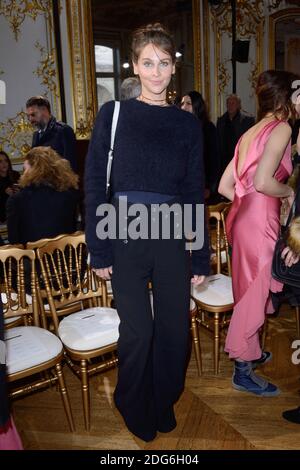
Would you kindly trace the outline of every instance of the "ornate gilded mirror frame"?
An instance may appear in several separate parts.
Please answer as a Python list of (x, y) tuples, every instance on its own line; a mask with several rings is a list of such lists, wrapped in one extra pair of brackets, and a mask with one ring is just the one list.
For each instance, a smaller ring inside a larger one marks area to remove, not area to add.
[(290, 8), (281, 10), (269, 16), (269, 68), (271, 69), (275, 68), (275, 43), (276, 25), (278, 22), (284, 19), (294, 18), (296, 16), (300, 16), (300, 8)]
[[(95, 76), (95, 67), (93, 53), (93, 38), (92, 25), (91, 4), (90, 0), (69, 0), (66, 2), (67, 8), (68, 33), (72, 83), (72, 101), (74, 121), (74, 127), (77, 139), (89, 139), (93, 124), (97, 111), (96, 87)], [(202, 69), (201, 64), (202, 60), (200, 43), (201, 39), (201, 19), (200, 0), (193, 0), (193, 27), (194, 49), (194, 85), (195, 89), (200, 91), (202, 87)]]

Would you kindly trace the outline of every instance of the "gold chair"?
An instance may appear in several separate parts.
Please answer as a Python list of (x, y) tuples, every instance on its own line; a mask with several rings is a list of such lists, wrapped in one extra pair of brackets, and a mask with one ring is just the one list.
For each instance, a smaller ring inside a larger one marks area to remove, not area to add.
[(229, 252), (229, 248), (225, 225), (225, 219), (231, 206), (231, 202), (222, 202), (216, 205), (211, 205), (207, 207), (207, 217), (209, 230), (212, 270), (218, 273), (222, 272), (225, 274), (231, 275), (231, 264)]
[[(84, 417), (86, 430), (90, 429), (90, 414), (89, 375), (99, 371), (103, 371), (116, 365), (117, 359), (114, 354), (117, 346), (119, 318), (116, 310), (105, 306), (107, 301), (105, 291), (106, 285), (100, 281), (87, 263), (84, 264), (84, 273), (81, 261), (86, 253), (86, 247), (84, 234), (75, 236), (66, 236), (54, 242), (50, 242), (37, 249), (37, 255), (40, 262), (41, 271), (47, 295), (47, 299), (54, 324), (55, 331), (65, 346), (67, 362), (81, 380)], [(67, 309), (76, 303), (80, 310), (76, 313), (71, 313)], [(64, 317), (61, 321), (57, 312), (64, 308)], [(84, 303), (88, 303), (88, 308), (84, 308)]]
[[(49, 305), (45, 301), (47, 298), (47, 294), (41, 278), (39, 268), (37, 263), (36, 265), (38, 284), (37, 295), (40, 308), (41, 316), (41, 321), (44, 328), (49, 329), (48, 320), (52, 318)], [(55, 242), (67, 236), (71, 235), (74, 236), (81, 235), (84, 233), (81, 231), (77, 231), (71, 234), (61, 234), (55, 237), (51, 238), (47, 238), (41, 239), (33, 242), (29, 242), (25, 245), (27, 249), (32, 249), (37, 253), (37, 249), (42, 247), (51, 242)], [(68, 306), (68, 312), (75, 312), (79, 310), (77, 303), (74, 307)], [(58, 315), (60, 316), (64, 315), (65, 309), (63, 308), (57, 310)]]
[[(232, 281), (230, 276), (222, 273), (222, 265), (221, 258), (222, 244), (221, 240), (223, 239), (226, 256), (226, 272), (231, 274), (231, 269), (225, 224), (225, 217), (228, 207), (228, 203), (222, 203), (215, 206), (208, 207), (208, 220), (209, 224), (214, 221), (213, 227), (215, 231), (213, 235), (215, 240), (216, 266), (216, 274), (208, 276), (204, 284), (199, 286), (192, 286), (191, 296), (197, 307), (198, 311), (194, 315), (194, 321), (213, 332), (214, 336), (214, 370), (215, 374), (219, 374), (219, 361), (220, 331), (228, 325), (228, 314), (232, 312), (233, 306)], [(199, 340), (197, 337), (193, 336), (195, 345)]]
[[(33, 326), (17, 326), (5, 331), (5, 337), (7, 364), (7, 379), (10, 384), (21, 379), (33, 376), (42, 372), (51, 372), (37, 379), (32, 383), (12, 389), (10, 395), (14, 397), (43, 388), (58, 381), (60, 391), (70, 430), (74, 432), (74, 424), (68, 395), (62, 369), (62, 360), (64, 356), (63, 346), (61, 342), (55, 335), (44, 329), (39, 327), (39, 320), (36, 290), (35, 257), (34, 251), (15, 248), (11, 248), (4, 250), (0, 250), (0, 262), (3, 272), (2, 294), (4, 319), (19, 316), (33, 316)], [(25, 274), (30, 271), (31, 284), (30, 304), (25, 291)]]
[[(20, 325), (24, 324), (28, 324), (28, 317), (18, 316), (16, 317), (8, 317), (4, 319), (4, 325), (5, 329), (7, 329)], [(14, 244), (16, 245), (11, 244), (8, 244), (0, 246), (0, 251), (9, 249), (14, 248), (18, 248), (23, 249), (23, 245), (21, 244)], [(1, 297), (2, 303), (3, 303), (7, 302), (5, 293), (1, 293)]]

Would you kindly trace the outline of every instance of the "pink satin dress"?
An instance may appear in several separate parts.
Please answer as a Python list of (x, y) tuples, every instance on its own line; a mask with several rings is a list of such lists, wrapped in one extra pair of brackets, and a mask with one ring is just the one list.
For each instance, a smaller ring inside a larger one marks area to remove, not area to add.
[[(251, 143), (240, 176), (237, 172), (240, 139), (235, 150), (234, 161), (235, 195), (233, 203), (226, 222), (228, 237), (232, 247), (232, 273), (234, 308), (226, 340), (225, 351), (229, 353), (230, 358), (240, 358), (247, 362), (260, 358), (262, 353), (259, 341), (259, 329), (264, 324), (265, 314), (274, 312), (270, 297), (270, 291), (279, 292), (283, 285), (271, 278), (271, 266), (275, 243), (278, 237), (280, 224), (280, 198), (268, 196), (256, 191), (254, 187), (254, 176), (265, 146), (273, 129), (278, 125), (280, 121), (273, 121), (264, 126)], [(289, 144), (276, 171), (275, 176), (278, 181), (285, 182), (292, 171), (291, 152), (291, 144)]]

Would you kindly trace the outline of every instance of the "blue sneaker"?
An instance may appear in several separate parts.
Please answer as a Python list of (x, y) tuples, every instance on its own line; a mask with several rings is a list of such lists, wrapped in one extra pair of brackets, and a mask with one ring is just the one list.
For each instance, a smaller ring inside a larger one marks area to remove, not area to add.
[(272, 353), (267, 351), (263, 351), (261, 356), (259, 359), (252, 361), (252, 369), (254, 369), (258, 366), (263, 365), (270, 361), (272, 358)]
[(232, 378), (232, 382), (233, 388), (240, 391), (244, 391), (252, 393), (261, 396), (269, 397), (276, 396), (280, 394), (280, 390), (276, 386), (255, 374), (252, 369), (252, 365), (250, 361), (241, 362), (235, 361), (235, 366), (234, 373)]

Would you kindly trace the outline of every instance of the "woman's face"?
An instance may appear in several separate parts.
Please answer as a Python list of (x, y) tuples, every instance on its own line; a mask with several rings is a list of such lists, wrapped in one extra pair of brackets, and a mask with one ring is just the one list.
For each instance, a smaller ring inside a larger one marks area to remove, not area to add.
[(193, 113), (192, 101), (189, 95), (184, 95), (181, 101), (181, 109), (188, 112)]
[(25, 160), (24, 163), (23, 168), (24, 166), (24, 173), (29, 171), (31, 168), (31, 166), (29, 162), (27, 161), (29, 160)]
[(140, 53), (137, 63), (133, 63), (134, 73), (139, 75), (142, 87), (142, 94), (147, 98), (159, 100), (161, 98), (165, 98), (166, 89), (169, 84), (171, 77), (175, 72), (175, 64), (172, 63), (172, 59), (170, 55), (150, 43), (144, 47)]
[(9, 167), (9, 165), (7, 159), (5, 155), (0, 153), (0, 173), (3, 174), (7, 174)]
[(299, 94), (296, 99), (295, 106), (295, 108), (297, 115), (298, 120), (300, 117), (300, 94)]

